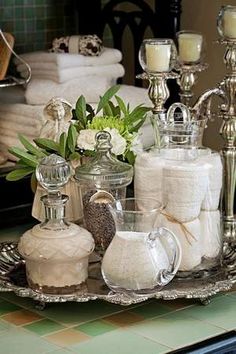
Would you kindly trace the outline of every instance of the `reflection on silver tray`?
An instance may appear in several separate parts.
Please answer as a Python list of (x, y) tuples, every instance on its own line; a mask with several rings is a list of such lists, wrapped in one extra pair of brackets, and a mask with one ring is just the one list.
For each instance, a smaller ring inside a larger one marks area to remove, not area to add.
[(112, 292), (107, 287), (101, 277), (100, 266), (99, 262), (90, 263), (89, 272), (89, 278), (85, 288), (80, 292), (73, 293), (68, 295), (52, 295), (39, 293), (29, 288), (26, 279), (24, 262), (17, 250), (17, 244), (9, 242), (0, 243), (0, 291), (14, 291), (18, 296), (29, 297), (41, 302), (64, 302), (68, 301), (85, 302), (91, 300), (101, 299), (113, 303), (124, 305), (128, 305), (142, 302), (151, 298), (170, 300), (180, 298), (195, 298), (203, 301), (221, 291), (228, 291), (233, 285), (233, 281), (227, 278), (224, 268), (217, 275), (209, 277), (205, 279), (183, 280), (174, 279), (171, 283), (166, 286), (162, 290), (146, 296), (136, 296)]

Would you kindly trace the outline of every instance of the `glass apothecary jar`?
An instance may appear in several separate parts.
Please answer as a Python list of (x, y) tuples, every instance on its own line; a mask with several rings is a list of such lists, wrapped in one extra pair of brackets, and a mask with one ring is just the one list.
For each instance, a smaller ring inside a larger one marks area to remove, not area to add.
[(96, 156), (90, 160), (87, 164), (77, 167), (75, 174), (75, 178), (79, 184), (82, 192), (84, 223), (85, 227), (92, 233), (95, 241), (95, 250), (102, 255), (110, 243), (115, 233), (115, 223), (109, 210), (108, 205), (116, 200), (125, 198), (126, 194), (126, 187), (132, 182), (133, 174), (133, 167), (126, 163), (119, 161), (111, 152), (112, 147), (111, 142), (111, 137), (109, 133), (105, 131), (101, 131), (96, 134)]
[(207, 275), (220, 269), (222, 253), (222, 224), (220, 207), (223, 173), (223, 167), (220, 155), (199, 144), (202, 134), (202, 122), (193, 120), (181, 122), (172, 120), (159, 127), (160, 140), (162, 144), (162, 148), (143, 153), (136, 158), (135, 167), (134, 189), (136, 198), (150, 197), (158, 199), (165, 207), (159, 217), (158, 225), (169, 229), (177, 236), (182, 248), (182, 259), (177, 276), (184, 277), (199, 277)]
[(63, 187), (68, 181), (70, 177), (70, 167), (64, 159), (56, 155), (52, 154), (42, 160), (36, 170), (36, 174), (38, 181), (43, 188), (47, 189), (48, 193), (41, 198), (45, 208), (45, 220), (41, 223), (36, 225), (21, 236), (18, 247), (20, 253), (26, 261), (26, 273), (29, 286), (34, 290), (45, 293), (54, 294), (69, 294), (76, 291), (84, 290), (86, 286), (86, 280), (88, 276), (88, 259), (94, 248), (94, 241), (91, 234), (85, 229), (75, 224), (67, 222), (65, 216), (65, 205), (69, 197), (60, 193), (59, 188)]

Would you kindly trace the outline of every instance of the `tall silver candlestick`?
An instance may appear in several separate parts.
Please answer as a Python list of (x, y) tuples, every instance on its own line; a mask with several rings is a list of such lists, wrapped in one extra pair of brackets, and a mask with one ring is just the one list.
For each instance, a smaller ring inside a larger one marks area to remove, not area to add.
[(167, 84), (167, 79), (176, 79), (179, 75), (171, 71), (175, 65), (177, 52), (173, 40), (169, 39), (153, 38), (155, 39), (145, 39), (140, 47), (139, 56), (140, 64), (144, 71), (145, 72), (136, 77), (149, 81), (148, 95), (153, 105), (152, 113), (153, 112), (151, 121), (154, 129), (155, 145), (158, 149), (160, 146), (158, 123), (165, 121), (166, 117), (165, 113), (166, 110), (164, 105), (170, 94)]

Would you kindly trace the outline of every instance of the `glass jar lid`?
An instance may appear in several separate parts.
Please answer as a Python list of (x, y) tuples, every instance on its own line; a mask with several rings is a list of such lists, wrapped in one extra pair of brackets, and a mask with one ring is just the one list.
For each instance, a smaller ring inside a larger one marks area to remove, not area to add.
[(126, 186), (131, 183), (133, 176), (133, 167), (126, 163), (119, 161), (111, 152), (112, 147), (111, 140), (111, 135), (105, 131), (101, 131), (96, 134), (96, 144), (95, 148), (97, 153), (95, 157), (88, 163), (84, 165), (77, 167), (75, 171), (75, 179), (80, 183), (92, 183), (98, 188), (118, 188)]

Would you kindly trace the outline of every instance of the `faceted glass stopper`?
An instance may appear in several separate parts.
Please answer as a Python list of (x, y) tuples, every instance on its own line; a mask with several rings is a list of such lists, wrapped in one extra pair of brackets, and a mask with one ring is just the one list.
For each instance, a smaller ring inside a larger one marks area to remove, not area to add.
[(111, 136), (109, 132), (105, 131), (100, 131), (96, 134), (95, 138), (96, 142), (95, 150), (98, 151), (107, 151), (112, 149), (111, 138)]
[(40, 163), (36, 169), (36, 177), (41, 186), (50, 192), (58, 191), (62, 187), (68, 182), (71, 175), (71, 169), (69, 163), (67, 163), (65, 159), (55, 154), (52, 154), (42, 159)]

